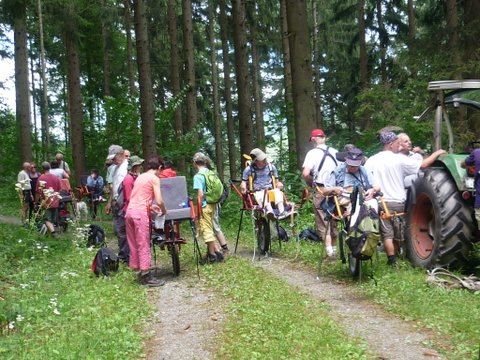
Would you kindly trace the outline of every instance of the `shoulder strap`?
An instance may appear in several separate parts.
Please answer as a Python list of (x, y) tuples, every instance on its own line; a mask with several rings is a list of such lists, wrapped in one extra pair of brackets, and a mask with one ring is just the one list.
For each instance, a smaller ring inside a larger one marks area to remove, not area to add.
[(337, 162), (336, 160), (328, 150), (329, 150), (329, 146), (328, 145), (326, 150), (322, 148), (317, 148), (323, 151), (323, 155), (324, 155), (321, 161), (317, 170), (317, 174), (319, 173), (322, 168), (325, 161), (328, 155), (334, 162), (335, 164), (335, 166), (337, 166)]

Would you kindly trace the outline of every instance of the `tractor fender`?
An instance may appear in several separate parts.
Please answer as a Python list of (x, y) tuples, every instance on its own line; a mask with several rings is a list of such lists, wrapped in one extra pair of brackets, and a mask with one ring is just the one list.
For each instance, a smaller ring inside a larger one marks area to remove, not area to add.
[(440, 156), (434, 163), (430, 168), (440, 168), (446, 171), (450, 174), (456, 185), (459, 191), (472, 190), (467, 188), (465, 183), (465, 179), (467, 176), (467, 170), (461, 166), (461, 162), (467, 158), (468, 154), (446, 154)]

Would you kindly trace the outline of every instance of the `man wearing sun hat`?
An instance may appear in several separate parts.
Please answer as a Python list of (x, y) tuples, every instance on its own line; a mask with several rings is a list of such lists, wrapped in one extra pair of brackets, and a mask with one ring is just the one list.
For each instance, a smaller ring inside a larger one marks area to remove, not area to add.
[[(379, 138), (380, 142), (383, 146), (383, 150), (369, 158), (365, 164), (365, 168), (372, 173), (374, 178), (379, 185), (383, 194), (383, 198), (390, 213), (403, 213), (405, 209), (406, 193), (404, 185), (404, 178), (410, 175), (417, 174), (421, 168), (431, 165), (441, 154), (445, 154), (446, 150), (438, 150), (425, 159), (416, 159), (405, 156), (399, 152), (400, 148), (397, 135), (395, 133), (387, 131), (379, 134)], [(399, 242), (403, 241), (399, 234), (394, 234), (394, 228), (393, 219), (380, 219), (380, 230), (389, 265), (396, 265), (396, 254), (399, 249)]]
[(326, 220), (324, 211), (321, 208), (321, 204), (325, 197), (324, 191), (325, 185), (329, 178), (332, 171), (337, 167), (336, 153), (338, 152), (336, 149), (326, 145), (326, 133), (321, 129), (315, 129), (311, 131), (310, 138), (313, 148), (306, 155), (303, 165), (302, 176), (308, 184), (314, 187), (313, 204), (314, 202), (314, 211), (316, 222), (317, 232), (319, 236), (324, 242), (328, 256), (331, 257), (335, 255), (336, 249), (337, 228), (334, 219), (330, 218)]

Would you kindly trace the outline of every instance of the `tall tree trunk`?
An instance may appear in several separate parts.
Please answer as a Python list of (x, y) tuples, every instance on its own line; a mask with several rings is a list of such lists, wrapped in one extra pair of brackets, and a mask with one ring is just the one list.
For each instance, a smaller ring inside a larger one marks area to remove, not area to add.
[(150, 54), (149, 50), (148, 29), (148, 23), (144, 1), (142, 0), (134, 0), (134, 13), (137, 55), (137, 62), (139, 74), (140, 98), (140, 108), (142, 124), (142, 145), (143, 155), (146, 159), (156, 154), (155, 129), (155, 113), (153, 91), (151, 79)]
[[(186, 104), (187, 106), (187, 130), (192, 131), (196, 125), (197, 119), (196, 90), (195, 71), (194, 52), (193, 33), (192, 10), (192, 5), (191, 0), (182, 0), (183, 25), (184, 35), (184, 51), (186, 63), (186, 80), (189, 87), (187, 94)], [(193, 134), (195, 139), (197, 134)]]
[(250, 32), (252, 55), (252, 69), (254, 105), (256, 136), (256, 146), (265, 149), (266, 145), (265, 140), (265, 133), (263, 113), (262, 81), (260, 70), (260, 61), (257, 43), (257, 21), (256, 13), (257, 15), (256, 2), (252, 2), (249, 6), (250, 28)]
[(319, 16), (317, 6), (317, 2), (313, 0), (313, 18), (314, 24), (313, 45), (313, 50), (314, 52), (313, 57), (314, 65), (313, 63), (314, 75), (315, 99), (315, 121), (318, 128), (322, 127), (321, 100), (321, 77), (320, 72), (321, 66), (320, 62), (321, 56), (321, 51), (319, 47), (319, 33), (318, 29), (320, 25), (317, 18)]
[(286, 0), (281, 0), (280, 8), (282, 32), (283, 69), (284, 73), (285, 103), (285, 111), (287, 122), (288, 139), (289, 161), (289, 170), (293, 171), (296, 167), (297, 163), (296, 152), (295, 119), (293, 109), (292, 83), (289, 41), (290, 33), (288, 29), (286, 10)]
[[(357, 0), (357, 19), (358, 27), (359, 49), (359, 72), (360, 76), (359, 83), (360, 91), (367, 89), (368, 85), (368, 58), (366, 46), (366, 39), (365, 16), (365, 0)], [(362, 120), (361, 128), (366, 129), (370, 126), (370, 120), (369, 116), (365, 115)]]
[(44, 41), (43, 18), (42, 5), (41, 0), (38, 0), (37, 4), (38, 16), (39, 31), (40, 59), (40, 72), (42, 91), (42, 95), (40, 103), (41, 120), (42, 128), (41, 132), (42, 134), (42, 146), (43, 150), (42, 152), (45, 157), (49, 156), (50, 147), (51, 149), (50, 132), (50, 127), (48, 115), (49, 110), (48, 105), (48, 87), (46, 75), (46, 65), (45, 54)]
[(111, 87), (110, 70), (109, 47), (109, 31), (107, 21), (105, 0), (101, 0), (101, 4), (103, 16), (101, 18), (101, 35), (102, 43), (103, 65), (103, 78), (104, 96), (111, 96)]
[(357, 5), (357, 21), (358, 25), (359, 45), (360, 54), (359, 57), (359, 63), (360, 85), (360, 89), (366, 89), (368, 85), (368, 61), (366, 45), (365, 26), (365, 0), (358, 0)]
[(408, 0), (407, 2), (408, 22), (408, 37), (411, 44), (415, 39), (416, 35), (416, 24), (415, 9), (414, 0)]
[(19, 144), (20, 150), (21, 162), (32, 160), (32, 144), (31, 133), (29, 83), (28, 61), (27, 38), (27, 26), (26, 3), (17, 4), (14, 10), (13, 29), (14, 27), (14, 47), (15, 69), (16, 112), (16, 119), (19, 130), (20, 140)]
[[(38, 137), (37, 130), (37, 113), (36, 109), (38, 100), (37, 96), (37, 92), (35, 86), (35, 63), (33, 57), (29, 57), (30, 80), (31, 86), (31, 99), (32, 97), (31, 119), (30, 123), (31, 129), (32, 142), (31, 146), (32, 150), (32, 159), (36, 157), (35, 150)], [(33, 47), (31, 38), (28, 41), (28, 47), (31, 48)], [(33, 130), (33, 135), (32, 133)]]
[(381, 76), (382, 84), (386, 84), (387, 80), (386, 56), (387, 45), (388, 39), (388, 34), (385, 28), (383, 16), (382, 4), (382, 0), (377, 0), (376, 6), (377, 8), (377, 18), (379, 31), (380, 45), (380, 72)]
[(129, 91), (130, 95), (135, 96), (137, 95), (136, 80), (136, 75), (135, 66), (133, 58), (133, 49), (131, 31), (131, 0), (124, 0), (124, 22), (126, 37), (126, 53), (127, 57), (128, 77)]
[(223, 67), (224, 81), (224, 95), (225, 109), (227, 120), (228, 155), (229, 159), (230, 179), (236, 179), (237, 170), (236, 161), (235, 132), (235, 130), (232, 112), (232, 104), (230, 72), (230, 62), (228, 40), (228, 18), (226, 12), (225, 0), (219, 0), (220, 14), (220, 31), (222, 46)]
[[(463, 2), (464, 32), (463, 40), (464, 58), (464, 63), (471, 63), (478, 64), (480, 57), (479, 49), (480, 45), (477, 39), (480, 39), (480, 1), (476, 0), (466, 0)], [(480, 72), (477, 70), (467, 70), (465, 77), (468, 78), (474, 78), (478, 79), (480, 76)], [(478, 70), (478, 67), (474, 68)]]
[(224, 176), (224, 170), (223, 161), (224, 163), (223, 150), (222, 125), (220, 110), (220, 105), (218, 85), (218, 75), (217, 62), (215, 38), (215, 18), (214, 13), (216, 13), (216, 9), (213, 1), (209, 0), (208, 11), (208, 18), (209, 20), (208, 29), (210, 45), (211, 67), (212, 71), (212, 87), (214, 131), (216, 158), (216, 165), (218, 173), (222, 180)]
[(235, 58), (236, 76), (238, 96), (238, 114), (239, 122), (240, 144), (240, 150), (241, 154), (248, 154), (252, 148), (252, 130), (251, 107), (251, 101), (249, 88), (250, 82), (248, 67), (247, 37), (245, 20), (246, 20), (245, 0), (233, 0), (232, 6), (234, 27), (234, 38)]
[[(73, 21), (69, 21), (65, 23), (65, 43), (66, 49), (67, 71), (68, 110), (69, 110), (72, 151), (72, 157), (74, 158), (75, 180), (76, 184), (80, 184), (82, 175), (86, 174), (85, 144), (84, 139), (84, 130), (80, 76), (80, 63), (77, 39), (76, 37), (77, 31)], [(67, 5), (67, 9), (68, 19), (75, 19), (75, 12), (72, 5)]]
[(297, 159), (297, 166), (301, 167), (304, 158), (310, 147), (308, 142), (310, 131), (316, 126), (315, 117), (315, 104), (313, 96), (314, 90), (312, 79), (312, 71), (310, 62), (311, 54), (309, 39), (308, 23), (304, 20), (308, 18), (306, 0), (287, 0), (286, 5), (287, 21), (289, 32), (289, 45), (291, 57), (292, 83), (295, 124)]
[[(178, 40), (176, 5), (176, 0), (168, 0), (168, 28), (170, 40), (170, 66), (171, 72), (170, 77), (173, 96), (178, 96), (181, 90), (180, 77), (180, 70), (179, 65), (180, 63), (178, 49), (179, 45)], [(175, 136), (180, 139), (183, 135), (182, 112), (181, 104), (174, 110), (173, 127), (175, 131)], [(185, 161), (183, 157), (176, 160), (177, 169), (182, 172), (186, 171)]]
[(459, 41), (458, 14), (456, 0), (446, 0), (447, 23), (447, 27), (449, 35), (448, 42), (452, 66), (453, 66), (453, 79), (461, 79), (461, 58), (459, 50), (460, 46)]

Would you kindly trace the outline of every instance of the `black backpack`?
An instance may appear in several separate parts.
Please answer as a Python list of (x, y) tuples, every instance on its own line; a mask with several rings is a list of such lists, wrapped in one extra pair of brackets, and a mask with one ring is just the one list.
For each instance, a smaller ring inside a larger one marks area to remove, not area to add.
[(105, 245), (105, 235), (104, 230), (99, 226), (94, 224), (90, 224), (88, 232), (87, 247), (92, 247), (92, 246), (96, 247)]
[(119, 260), (117, 256), (112, 249), (106, 247), (102, 247), (104, 248), (99, 249), (95, 256), (91, 266), (91, 270), (98, 276), (102, 275), (105, 276), (109, 276), (113, 273), (117, 273), (119, 265)]

